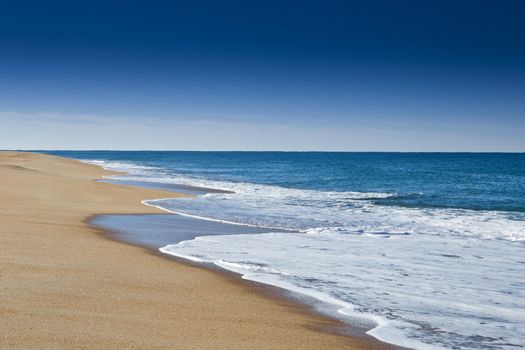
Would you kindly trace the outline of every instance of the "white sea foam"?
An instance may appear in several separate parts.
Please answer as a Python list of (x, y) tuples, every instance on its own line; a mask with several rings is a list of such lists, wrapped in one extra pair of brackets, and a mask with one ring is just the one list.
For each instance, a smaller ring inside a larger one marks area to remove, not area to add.
[(524, 344), (525, 333), (522, 327), (525, 321), (525, 309), (523, 244), (518, 242), (482, 240), (455, 236), (447, 238), (435, 235), (413, 235), (393, 236), (378, 240), (377, 236), (368, 236), (325, 232), (313, 234), (273, 233), (254, 235), (206, 236), (161, 248), (164, 253), (210, 262), (229, 270), (242, 274), (244, 278), (276, 286), (307, 295), (338, 307), (340, 314), (353, 318), (363, 317), (378, 324), (368, 333), (381, 340), (404, 346), (420, 349), (456, 348), (469, 349), (512, 349)]
[[(147, 200), (143, 200), (141, 203), (147, 206), (154, 207), (166, 212), (196, 219), (215, 222), (232, 225), (244, 226), (255, 227), (261, 227), (270, 228), (262, 225), (254, 225), (236, 222), (225, 220), (217, 219), (196, 215), (189, 214), (181, 212), (174, 211), (160, 205), (154, 204), (160, 201), (165, 201), (172, 200), (172, 198), (164, 198), (166, 199)], [(280, 228), (275, 228), (278, 229)]]
[(103, 160), (83, 160), (83, 162), (100, 166), (106, 169), (121, 172), (129, 172), (130, 174), (134, 173), (139, 174), (146, 174), (143, 170), (150, 170), (159, 169), (159, 168), (148, 166), (141, 165), (129, 162), (125, 162), (113, 161), (112, 162)]
[(269, 234), (202, 237), (161, 248), (162, 252), (197, 261), (209, 262), (241, 274), (248, 279), (277, 286), (307, 295), (337, 307), (340, 317), (362, 317), (377, 324), (369, 333), (384, 341), (419, 349), (513, 349), (525, 346), (525, 281), (525, 214), (493, 211), (478, 211), (461, 209), (409, 208), (373, 204), (375, 199), (397, 195), (391, 193), (329, 192), (286, 188), (266, 185), (207, 180), (168, 173), (160, 169), (113, 162), (97, 162), (110, 170), (128, 171), (129, 175), (116, 177), (120, 179), (178, 184), (227, 190), (236, 193), (212, 193), (192, 199), (168, 199), (146, 200), (144, 204), (192, 217), (220, 222), (298, 230), (302, 233), (273, 233)]

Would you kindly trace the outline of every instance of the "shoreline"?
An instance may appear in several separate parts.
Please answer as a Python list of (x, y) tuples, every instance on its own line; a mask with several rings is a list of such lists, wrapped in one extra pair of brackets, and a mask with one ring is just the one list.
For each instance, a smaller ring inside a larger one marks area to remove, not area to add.
[(5, 304), (0, 307), (0, 315), (5, 321), (0, 328), (0, 337), (3, 348), (127, 348), (274, 348), (393, 349), (397, 347), (374, 340), (333, 333), (338, 321), (314, 314), (304, 306), (276, 295), (268, 287), (259, 283), (242, 280), (235, 274), (199, 266), (130, 244), (117, 244), (102, 230), (88, 224), (90, 218), (104, 214), (161, 214), (158, 209), (140, 204), (146, 198), (175, 197), (174, 193), (97, 182), (102, 176), (112, 174), (96, 166), (65, 158), (32, 153), (0, 152), (1, 207), (1, 268), (2, 288), (0, 294)]
[[(407, 349), (400, 346), (384, 342), (366, 333), (375, 327), (366, 327), (357, 323), (346, 322), (320, 307), (315, 307), (320, 305), (329, 306), (335, 310), (340, 307), (330, 304), (324, 305), (324, 302), (309, 295), (281, 287), (245, 278), (243, 274), (230, 270), (224, 268), (210, 262), (198, 261), (193, 259), (162, 252), (159, 247), (147, 243), (141, 242), (135, 238), (130, 238), (126, 229), (118, 228), (117, 224), (111, 224), (111, 228), (105, 223), (99, 223), (95, 222), (98, 218), (108, 216), (129, 217), (142, 217), (170, 216), (172, 215), (176, 217), (181, 215), (168, 213), (150, 214), (97, 215), (89, 218), (86, 222), (101, 231), (101, 235), (105, 238), (116, 242), (142, 248), (152, 255), (157, 256), (179, 263), (206, 270), (210, 270), (216, 273), (223, 274), (231, 283), (235, 283), (241, 285), (251, 285), (255, 293), (289, 303), (294, 307), (298, 307), (306, 314), (323, 317), (335, 323), (323, 328), (325, 332), (344, 335), (358, 338), (387, 345), (390, 349)], [(232, 225), (214, 221), (211, 223), (221, 225), (230, 226)], [(253, 232), (252, 234), (265, 233), (263, 232)], [(191, 218), (192, 220), (199, 221), (199, 219)], [(185, 215), (180, 217), (186, 219)], [(171, 244), (177, 244), (172, 241)]]
[[(140, 248), (147, 254), (174, 262), (174, 263), (186, 265), (193, 268), (201, 269), (222, 275), (230, 283), (249, 288), (249, 290), (264, 297), (274, 299), (278, 302), (282, 302), (306, 315), (317, 317), (327, 318), (329, 322), (333, 322), (335, 324), (324, 325), (319, 329), (323, 332), (366, 339), (385, 344), (390, 348), (395, 349), (404, 349), (394, 345), (382, 342), (366, 334), (364, 329), (360, 329), (354, 332), (352, 330), (352, 325), (347, 324), (340, 321), (333, 317), (315, 311), (311, 305), (299, 301), (299, 298), (293, 296), (294, 293), (285, 289), (255, 281), (243, 279), (241, 274), (220, 267), (211, 263), (199, 262), (177, 256), (164, 253), (158, 249), (149, 247), (140, 243), (132, 242), (122, 238), (118, 238), (119, 233), (113, 233), (111, 230), (89, 223), (94, 219), (100, 214), (86, 220), (87, 224), (93, 226), (99, 233), (102, 238), (118, 243)], [(316, 329), (319, 325), (313, 325), (312, 329)], [(142, 215), (140, 214), (123, 214), (126, 215)], [(169, 213), (157, 215), (171, 215)]]

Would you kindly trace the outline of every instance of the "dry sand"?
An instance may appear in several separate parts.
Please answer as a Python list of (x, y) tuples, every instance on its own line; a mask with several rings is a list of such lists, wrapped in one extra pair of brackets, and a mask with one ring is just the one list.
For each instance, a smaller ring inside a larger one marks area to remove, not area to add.
[(30, 153), (0, 152), (0, 349), (374, 349), (391, 348), (374, 340), (331, 333), (327, 329), (338, 326), (337, 322), (309, 313), (304, 307), (267, 295), (265, 289), (232, 276), (166, 259), (145, 249), (105, 239), (104, 234), (86, 223), (90, 216), (105, 213), (158, 213), (156, 209), (140, 204), (143, 199), (177, 196), (173, 194), (94, 181), (109, 173), (95, 166), (64, 158)]

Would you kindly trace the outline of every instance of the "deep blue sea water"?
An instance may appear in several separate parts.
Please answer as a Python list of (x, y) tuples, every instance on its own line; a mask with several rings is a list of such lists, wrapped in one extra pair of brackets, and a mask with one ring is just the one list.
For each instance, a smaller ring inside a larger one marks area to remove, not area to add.
[(70, 152), (58, 151), (51, 153), (83, 160), (111, 169), (128, 171), (128, 175), (116, 177), (122, 180), (214, 188), (233, 192), (204, 193), (195, 198), (177, 199), (147, 199), (145, 203), (171, 212), (206, 220), (293, 230), (299, 233), (278, 232), (201, 237), (160, 248), (164, 253), (211, 263), (242, 274), (245, 278), (281, 287), (316, 298), (331, 306), (340, 318), (354, 322), (361, 320), (373, 324), (370, 334), (384, 341), (420, 349), (515, 349), (525, 347), (525, 154), (429, 153), (203, 152), (112, 152), (102, 151)]
[(516, 211), (525, 213), (525, 154), (499, 153), (369, 153), (285, 152), (123, 152), (91, 151), (85, 152), (57, 151), (51, 153), (79, 159), (125, 162), (158, 168), (166, 173), (211, 180), (253, 183), (300, 189), (342, 192), (346, 191), (387, 193), (396, 195), (374, 201), (382, 205), (421, 207), (433, 207)]

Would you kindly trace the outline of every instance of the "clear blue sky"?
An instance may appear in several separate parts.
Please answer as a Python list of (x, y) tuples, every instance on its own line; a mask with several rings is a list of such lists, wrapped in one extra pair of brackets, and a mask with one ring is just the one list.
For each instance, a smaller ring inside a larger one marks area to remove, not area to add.
[(150, 149), (259, 150), (525, 151), (525, 1), (350, 1), (49, 1), (0, 1), (0, 149)]

